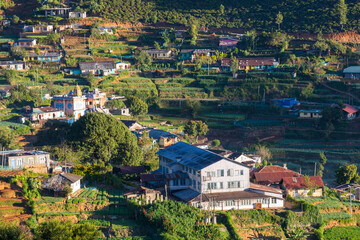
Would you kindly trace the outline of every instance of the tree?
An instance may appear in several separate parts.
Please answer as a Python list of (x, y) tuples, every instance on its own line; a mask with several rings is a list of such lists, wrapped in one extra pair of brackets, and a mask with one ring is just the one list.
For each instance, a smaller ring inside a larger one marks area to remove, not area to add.
[(82, 157), (83, 162), (98, 163), (111, 163), (130, 166), (139, 164), (142, 158), (141, 150), (137, 144), (137, 140), (135, 135), (129, 131), (127, 127), (119, 120), (112, 116), (100, 113), (89, 113), (82, 117), (72, 125), (70, 133), (69, 140), (74, 149), (85, 153)]
[(234, 79), (239, 68), (239, 63), (238, 59), (234, 56), (233, 55), (230, 59), (230, 67), (233, 74), (233, 77)]
[(276, 17), (276, 20), (275, 21), (278, 26), (279, 31), (280, 29), (280, 25), (282, 24), (283, 20), (283, 14), (282, 16), (281, 12), (279, 12)]
[(191, 38), (191, 45), (196, 45), (198, 31), (197, 30), (197, 26), (195, 24), (191, 24), (189, 28), (188, 32)]
[(18, 148), (19, 146), (16, 141), (16, 137), (15, 132), (7, 128), (1, 128), (0, 131), (0, 147), (7, 149), (7, 150), (14, 149)]
[(51, 33), (53, 34), (48, 34), (46, 38), (47, 41), (53, 44), (59, 43), (60, 41), (60, 35), (57, 33)]
[(321, 177), (323, 176), (324, 168), (325, 165), (327, 161), (327, 159), (324, 153), (322, 151), (319, 155), (320, 159), (319, 161), (319, 165), (317, 169), (317, 176), (321, 176)]
[(344, 26), (347, 22), (347, 6), (345, 2), (345, 0), (339, 0), (339, 3), (337, 4), (337, 8), (339, 16), (339, 24), (341, 25), (341, 29), (342, 31)]
[(223, 4), (221, 4), (219, 8), (221, 16), (222, 14), (223, 16), (225, 12), (225, 8)]
[(247, 31), (246, 34), (246, 39), (248, 43), (247, 46), (248, 46), (248, 50), (253, 50), (255, 49), (255, 45), (257, 36), (257, 34), (256, 30), (250, 30), (252, 31)]
[(112, 99), (114, 100), (110, 100), (106, 102), (106, 107), (110, 109), (120, 109), (124, 107), (125, 107), (125, 106), (124, 102), (120, 99)]
[(149, 137), (149, 133), (148, 131), (144, 131), (143, 135), (139, 138), (138, 143), (139, 141), (139, 145), (142, 149), (143, 153), (143, 161), (142, 165), (146, 167), (149, 172), (158, 168), (158, 157), (157, 153), (159, 149), (158, 144), (154, 144), (154, 139)]
[(158, 42), (156, 40), (154, 43), (155, 50), (156, 49), (160, 50), (161, 48)]
[(135, 116), (141, 115), (145, 115), (148, 111), (148, 105), (143, 101), (137, 97), (131, 96), (129, 98), (128, 96), (126, 103), (127, 107), (129, 107), (131, 114)]
[(351, 164), (351, 165), (344, 166), (340, 166), (336, 171), (336, 181), (338, 184), (353, 183), (357, 183), (360, 179), (360, 178), (357, 171), (357, 167), (355, 164)]
[(208, 131), (209, 130), (207, 124), (201, 121), (195, 121), (191, 120), (185, 125), (184, 129), (184, 133), (188, 135), (193, 137), (204, 136)]
[(20, 20), (20, 18), (18, 16), (14, 15), (12, 21), (14, 24), (18, 24)]
[(314, 46), (317, 50), (318, 48), (319, 54), (320, 57), (322, 53), (330, 49), (329, 45), (324, 41), (322, 40), (315, 42)]
[(85, 76), (86, 83), (92, 88), (96, 86), (98, 84), (98, 80), (91, 71), (89, 74)]
[(216, 139), (214, 139), (211, 144), (213, 148), (214, 147), (218, 147), (221, 143), (220, 140)]
[(0, 239), (9, 240), (28, 240), (32, 239), (31, 233), (26, 227), (15, 224), (17, 223), (12, 223), (4, 221), (2, 221), (2, 223), (0, 225)]
[(261, 145), (259, 145), (255, 147), (256, 151), (255, 150), (255, 154), (260, 156), (262, 160), (270, 160), (272, 157), (270, 150), (266, 147)]
[(150, 68), (152, 63), (152, 59), (150, 55), (145, 51), (141, 51), (139, 55), (136, 58), (136, 64), (142, 68), (146, 69)]

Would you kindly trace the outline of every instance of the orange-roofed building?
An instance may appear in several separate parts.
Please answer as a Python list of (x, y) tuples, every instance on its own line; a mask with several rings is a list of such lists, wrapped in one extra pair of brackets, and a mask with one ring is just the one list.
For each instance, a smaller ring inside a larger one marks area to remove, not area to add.
[(344, 113), (345, 117), (347, 120), (351, 120), (357, 117), (358, 115), (359, 110), (356, 108), (348, 104), (345, 104), (345, 107), (342, 109)]
[(305, 197), (309, 196), (318, 197), (322, 196), (322, 189), (324, 185), (324, 184), (321, 177), (319, 176), (304, 176), (300, 177), (284, 177), (282, 181), (282, 186), (284, 190), (286, 190), (287, 195), (289, 195), (292, 197)]
[(260, 168), (254, 169), (251, 173), (251, 178), (252, 182), (263, 185), (278, 185), (284, 177), (299, 177), (303, 175), (288, 169), (287, 168), (285, 164), (284, 167), (274, 165), (272, 166), (264, 166)]

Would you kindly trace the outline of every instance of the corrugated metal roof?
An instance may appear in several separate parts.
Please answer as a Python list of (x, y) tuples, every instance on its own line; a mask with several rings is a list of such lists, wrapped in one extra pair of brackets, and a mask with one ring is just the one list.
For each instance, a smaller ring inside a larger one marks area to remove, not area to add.
[(179, 142), (175, 144), (159, 151), (158, 150), (158, 155), (166, 158), (183, 165), (191, 168), (198, 171), (219, 161), (226, 158), (219, 155), (213, 153), (196, 147), (183, 142)]
[(360, 66), (351, 66), (343, 70), (343, 73), (360, 73)]
[(177, 135), (170, 133), (166, 131), (157, 129), (154, 129), (149, 132), (149, 137), (154, 139), (158, 140), (161, 138), (159, 137), (170, 138), (176, 138), (177, 136)]

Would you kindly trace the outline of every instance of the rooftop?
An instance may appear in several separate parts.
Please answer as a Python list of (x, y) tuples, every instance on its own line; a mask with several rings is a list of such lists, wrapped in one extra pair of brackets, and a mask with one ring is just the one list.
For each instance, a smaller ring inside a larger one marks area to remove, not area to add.
[(112, 61), (104, 61), (102, 62), (80, 62), (79, 65), (80, 69), (83, 70), (100, 70), (115, 69), (115, 63)]
[(199, 148), (183, 142), (179, 142), (157, 152), (158, 155), (169, 159), (173, 161), (198, 171), (219, 161), (226, 158), (220, 155)]
[(138, 194), (143, 194), (154, 193), (158, 193), (160, 194), (161, 192), (157, 190), (151, 189), (141, 186), (140, 187), (129, 191), (124, 193), (124, 195), (135, 194), (133, 193)]
[(359, 110), (352, 106), (348, 104), (345, 104), (345, 108), (343, 108), (343, 111), (348, 112), (346, 113), (352, 114), (358, 112)]
[(118, 168), (120, 168), (121, 175), (122, 174), (134, 174), (145, 173), (146, 171), (144, 166), (123, 166)]
[(283, 185), (288, 189), (305, 189), (314, 187), (310, 185), (316, 184), (317, 188), (320, 188), (324, 186), (324, 184), (321, 177), (319, 176), (311, 176), (307, 177), (284, 177), (283, 180)]
[(265, 184), (280, 183), (281, 180), (285, 177), (297, 177), (302, 176), (301, 174), (280, 166), (272, 165), (274, 166), (265, 166), (261, 168), (256, 169), (251, 172), (251, 175), (254, 177), (256, 182)]
[(170, 133), (166, 131), (155, 129), (149, 131), (149, 137), (157, 140), (161, 138), (161, 137), (168, 138), (176, 138), (177, 136), (177, 135)]
[(360, 66), (351, 66), (349, 67), (344, 69), (343, 72), (344, 73), (360, 73)]
[(41, 113), (50, 112), (54, 112), (61, 111), (61, 110), (56, 108), (50, 107), (42, 107), (38, 108), (33, 108), (33, 113)]
[[(239, 66), (249, 66), (268, 65), (272, 65), (276, 64), (276, 59), (272, 57), (260, 57), (256, 58), (238, 58), (239, 64)], [(226, 58), (221, 61), (221, 66), (230, 66), (230, 59), (228, 58)]]

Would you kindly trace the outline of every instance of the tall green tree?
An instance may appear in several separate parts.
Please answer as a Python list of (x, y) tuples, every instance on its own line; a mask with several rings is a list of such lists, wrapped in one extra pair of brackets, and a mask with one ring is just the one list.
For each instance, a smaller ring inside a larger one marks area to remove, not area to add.
[(142, 115), (146, 114), (148, 111), (148, 107), (147, 103), (137, 97), (133, 96), (131, 96), (127, 98), (126, 105), (129, 107), (131, 114), (135, 116)]
[(191, 24), (189, 28), (188, 32), (191, 38), (191, 45), (196, 45), (197, 37), (198, 32), (197, 27), (195, 24)]
[(19, 146), (16, 141), (16, 137), (15, 132), (7, 128), (3, 128), (1, 129), (0, 130), (0, 147), (7, 149), (7, 150), (14, 149), (18, 148)]
[(239, 68), (239, 63), (238, 59), (234, 56), (233, 55), (230, 59), (230, 65), (233, 76), (234, 79)]
[(136, 64), (140, 67), (144, 69), (146, 69), (150, 68), (152, 63), (152, 59), (150, 55), (145, 51), (141, 51), (139, 55), (136, 58)]
[(357, 166), (354, 164), (350, 164), (352, 165), (340, 166), (336, 171), (336, 181), (338, 184), (353, 183), (358, 183), (360, 179), (360, 178), (357, 171)]
[(325, 165), (327, 161), (327, 159), (324, 153), (325, 152), (321, 152), (319, 155), (320, 160), (319, 161), (319, 165), (317, 169), (317, 176), (321, 176), (321, 177), (323, 176), (324, 168)]
[(337, 8), (339, 16), (339, 23), (341, 27), (341, 29), (342, 31), (344, 26), (347, 22), (347, 11), (348, 13), (347, 4), (346, 5), (345, 0), (339, 0), (338, 5), (337, 3)]
[(276, 17), (275, 21), (278, 26), (279, 31), (280, 29), (280, 25), (282, 24), (283, 20), (283, 16), (281, 12), (279, 12)]
[(139, 164), (142, 159), (142, 154), (137, 142), (136, 136), (128, 130), (128, 128), (119, 120), (112, 116), (100, 113), (89, 113), (82, 117), (72, 125), (70, 133), (69, 140), (75, 150), (84, 152), (82, 158), (83, 162), (98, 163), (112, 163), (120, 165), (126, 165), (130, 166)]
[(201, 121), (195, 121), (191, 120), (185, 125), (184, 129), (184, 133), (190, 136), (195, 137), (202, 136), (206, 135), (209, 129), (208, 128), (207, 124)]

